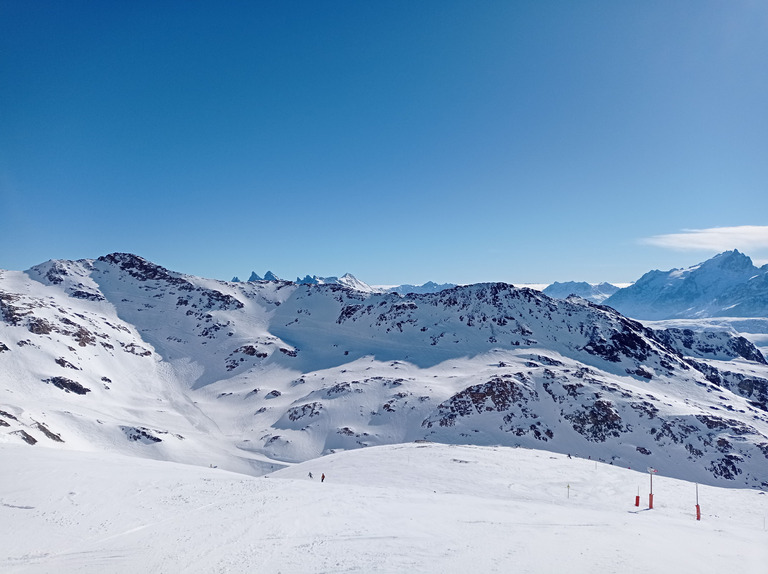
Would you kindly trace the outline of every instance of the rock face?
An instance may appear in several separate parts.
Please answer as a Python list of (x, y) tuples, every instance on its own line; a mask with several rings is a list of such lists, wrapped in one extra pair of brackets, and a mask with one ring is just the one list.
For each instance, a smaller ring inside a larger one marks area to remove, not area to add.
[(254, 473), (284, 461), (304, 460), (339, 449), (415, 440), (455, 443), (517, 445), (580, 455), (635, 468), (655, 467), (667, 474), (707, 483), (768, 488), (768, 365), (758, 350), (745, 339), (726, 333), (677, 329), (651, 330), (613, 310), (576, 297), (561, 300), (499, 282), (455, 287), (422, 294), (370, 293), (336, 283), (299, 284), (283, 281), (220, 282), (176, 273), (131, 254), (114, 253), (95, 260), (47, 262), (26, 272), (0, 271), (0, 385), (7, 391), (0, 400), (0, 432), (10, 440), (54, 446), (85, 444), (141, 456), (172, 459)]
[(698, 265), (685, 269), (675, 269), (664, 272), (658, 270), (647, 273), (632, 285), (620, 290), (603, 302), (630, 317), (649, 320), (659, 320), (680, 318), (727, 317), (768, 317), (768, 265), (756, 268), (749, 257), (735, 250), (722, 253)]
[(696, 332), (690, 329), (667, 328), (655, 331), (657, 337), (670, 347), (685, 355), (714, 359), (729, 360), (741, 357), (749, 361), (766, 364), (766, 360), (753, 344), (743, 337), (722, 331)]

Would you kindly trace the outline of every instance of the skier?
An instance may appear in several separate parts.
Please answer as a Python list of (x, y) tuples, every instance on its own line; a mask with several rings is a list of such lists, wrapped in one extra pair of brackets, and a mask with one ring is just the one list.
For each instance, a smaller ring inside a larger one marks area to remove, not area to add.
[(325, 478), (324, 472), (321, 476), (321, 483), (324, 482)]
[(309, 478), (312, 479), (313, 479), (313, 476), (311, 472), (309, 472), (308, 475)]

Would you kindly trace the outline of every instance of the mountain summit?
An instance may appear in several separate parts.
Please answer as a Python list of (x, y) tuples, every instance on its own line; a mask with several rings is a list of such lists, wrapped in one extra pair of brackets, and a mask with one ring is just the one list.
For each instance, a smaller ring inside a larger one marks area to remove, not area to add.
[(571, 295), (575, 295), (591, 301), (595, 303), (601, 303), (620, 289), (618, 287), (606, 282), (598, 284), (592, 284), (585, 282), (555, 282), (544, 289), (543, 292), (550, 297), (564, 299)]
[(768, 489), (768, 367), (759, 351), (747, 340), (726, 332), (708, 333), (679, 329), (651, 330), (612, 309), (575, 297), (560, 301), (533, 290), (498, 282), (461, 286), (425, 294), (367, 293), (339, 284), (298, 284), (287, 281), (224, 282), (177, 273), (132, 254), (114, 253), (94, 260), (48, 261), (25, 272), (0, 270), (0, 441), (112, 452), (258, 474), (341, 450), (414, 441), (527, 447), (583, 456), (630, 468), (662, 467), (666, 475), (709, 483)]
[(759, 268), (755, 266), (750, 258), (736, 250), (723, 253), (690, 268), (648, 272), (632, 285), (620, 290), (604, 301), (605, 305), (611, 306), (625, 315), (646, 320), (659, 320), (681, 318), (727, 317), (743, 317), (768, 316), (768, 265)]

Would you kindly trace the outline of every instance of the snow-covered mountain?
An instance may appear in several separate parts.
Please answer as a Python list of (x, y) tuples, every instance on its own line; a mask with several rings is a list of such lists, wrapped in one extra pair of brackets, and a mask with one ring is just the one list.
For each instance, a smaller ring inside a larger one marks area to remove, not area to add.
[(221, 467), (256, 474), (335, 451), (418, 440), (452, 443), (521, 446), (577, 454), (632, 468), (659, 467), (667, 474), (704, 483), (768, 488), (768, 367), (759, 352), (747, 341), (726, 333), (656, 332), (609, 309), (578, 298), (555, 300), (535, 291), (498, 283), (463, 286), (428, 294), (365, 293), (339, 284), (300, 284), (284, 281), (223, 282), (179, 274), (130, 254), (113, 253), (95, 260), (51, 261), (24, 272), (0, 271), (0, 423), (3, 440), (68, 448), (115, 451), (145, 457)]
[[(340, 277), (334, 276), (323, 277), (315, 275), (306, 275), (302, 278), (298, 276), (295, 283), (309, 285), (341, 285), (360, 292), (367, 293), (384, 293), (388, 292), (397, 293), (404, 295), (412, 293), (421, 294), (438, 292), (447, 289), (455, 287), (455, 284), (440, 284), (430, 281), (422, 285), (413, 285), (407, 284), (383, 287), (377, 286), (372, 286), (359, 279), (350, 273), (347, 273)], [(251, 277), (250, 281), (268, 280), (278, 280), (273, 274), (269, 273), (263, 279), (254, 273)]]
[(556, 282), (546, 287), (542, 292), (553, 298), (564, 299), (571, 295), (575, 295), (596, 303), (601, 303), (619, 290), (619, 287), (605, 282), (597, 284), (592, 284), (585, 282)]
[(722, 253), (700, 264), (684, 269), (675, 269), (665, 272), (656, 270), (648, 272), (630, 286), (620, 290), (604, 301), (605, 305), (611, 306), (625, 315), (640, 319), (655, 320), (686, 318), (727, 317), (768, 317), (768, 265), (759, 268), (754, 266), (750, 258), (736, 250)]
[(280, 281), (281, 279), (276, 276), (273, 272), (269, 271), (265, 273), (264, 277), (261, 277), (253, 271), (252, 271), (249, 277), (248, 282), (261, 281)]
[[(339, 276), (321, 276), (308, 274), (303, 277), (297, 277), (294, 283), (308, 285), (341, 285), (365, 293), (383, 293), (387, 292), (398, 293), (402, 295), (413, 293), (419, 294), (432, 293), (455, 287), (455, 284), (440, 284), (430, 281), (422, 285), (415, 285), (407, 284), (392, 286), (372, 286), (349, 273)], [(252, 271), (248, 282), (265, 281), (281, 281), (273, 272), (269, 271), (262, 277)], [(241, 282), (236, 275), (231, 282)]]
[(430, 281), (421, 285), (416, 285), (406, 284), (400, 285), (386, 289), (386, 291), (405, 295), (413, 293), (416, 294), (435, 293), (455, 287), (457, 285), (449, 283), (440, 284)]
[(303, 279), (297, 277), (296, 283), (310, 285), (341, 285), (360, 292), (367, 293), (381, 292), (382, 290), (375, 288), (360, 280), (350, 273), (347, 273), (340, 277), (330, 276), (332, 277), (322, 277), (306, 275)]

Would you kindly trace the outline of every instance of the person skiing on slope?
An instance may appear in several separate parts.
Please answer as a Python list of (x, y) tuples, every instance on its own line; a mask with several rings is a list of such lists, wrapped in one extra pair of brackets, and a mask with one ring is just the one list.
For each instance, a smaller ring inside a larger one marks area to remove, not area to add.
[(313, 479), (313, 476), (311, 472), (309, 472), (308, 475), (309, 478), (312, 479)]
[(325, 478), (325, 474), (323, 473), (321, 476), (321, 482), (324, 482)]

